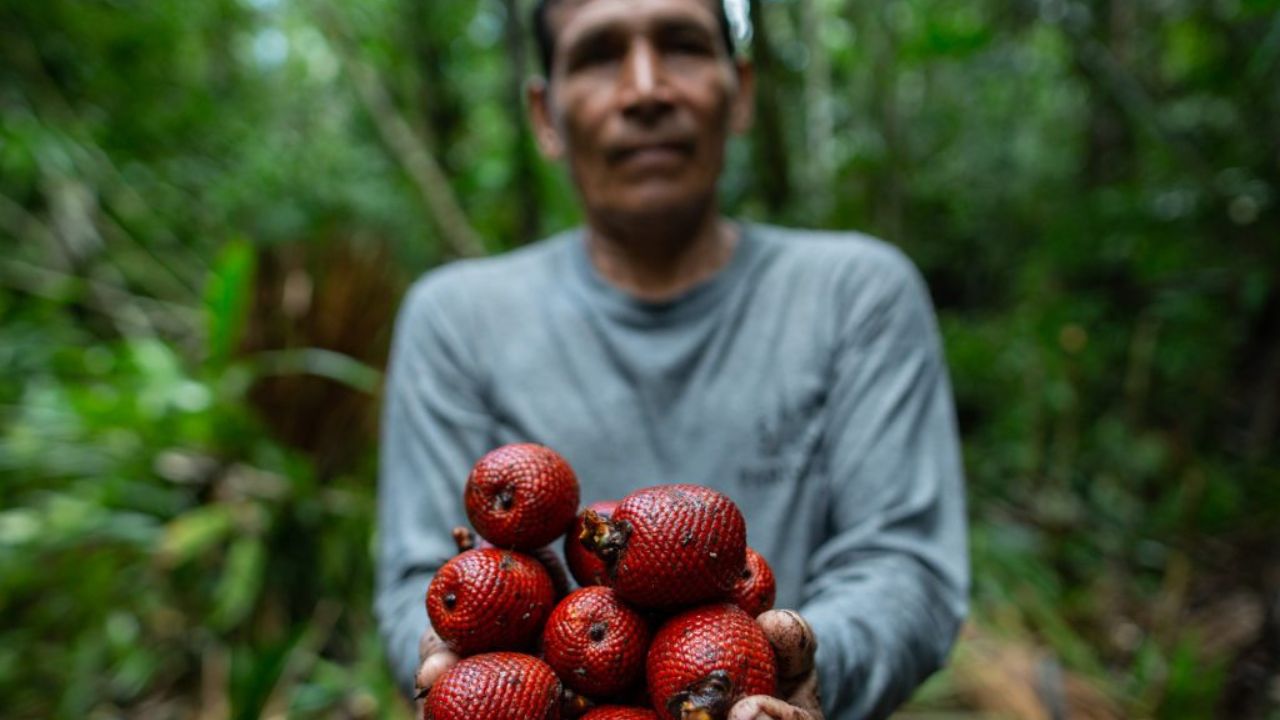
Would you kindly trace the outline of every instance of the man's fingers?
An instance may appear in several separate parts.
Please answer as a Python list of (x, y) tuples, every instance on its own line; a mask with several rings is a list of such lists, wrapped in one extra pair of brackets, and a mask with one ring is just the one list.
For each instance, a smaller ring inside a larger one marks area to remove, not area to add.
[(782, 685), (786, 686), (807, 676), (814, 668), (814, 657), (817, 643), (812, 630), (805, 620), (792, 610), (771, 610), (760, 615), (757, 620), (773, 647), (777, 658), (779, 679)]
[(810, 712), (814, 718), (822, 718), (823, 714), (818, 686), (817, 673), (811, 672), (802, 678), (793, 686), (787, 689), (788, 694), (784, 696), (788, 703)]
[(814, 720), (813, 716), (804, 710), (776, 698), (761, 695), (747, 697), (734, 704), (726, 720)]
[(445, 650), (433, 654), (427, 657), (420, 667), (415, 681), (415, 685), (418, 691), (418, 695), (422, 696), (428, 690), (450, 669), (460, 661), (459, 656), (451, 651)]

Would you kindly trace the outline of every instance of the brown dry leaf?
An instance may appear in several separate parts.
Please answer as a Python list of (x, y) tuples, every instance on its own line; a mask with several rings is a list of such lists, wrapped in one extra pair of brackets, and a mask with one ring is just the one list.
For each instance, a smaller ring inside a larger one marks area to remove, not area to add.
[(1086, 679), (1061, 668), (1050, 654), (1028, 643), (997, 638), (971, 624), (965, 629), (952, 664), (955, 692), (976, 710), (986, 714), (1023, 720), (1120, 720), (1122, 713), (1105, 694)]

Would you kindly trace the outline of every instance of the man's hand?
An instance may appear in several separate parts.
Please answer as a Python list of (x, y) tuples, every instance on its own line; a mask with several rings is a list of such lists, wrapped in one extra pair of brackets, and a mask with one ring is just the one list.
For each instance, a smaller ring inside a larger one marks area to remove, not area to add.
[(419, 718), (421, 715), (422, 704), (431, 686), (460, 660), (459, 656), (448, 648), (446, 644), (432, 629), (428, 628), (421, 637), (419, 647), (420, 665), (415, 678), (415, 687)]
[(773, 646), (778, 666), (778, 697), (759, 695), (745, 698), (735, 703), (727, 720), (823, 720), (824, 716), (821, 709), (814, 658), (817, 643), (811, 628), (798, 614), (790, 610), (773, 610), (760, 615), (757, 620)]

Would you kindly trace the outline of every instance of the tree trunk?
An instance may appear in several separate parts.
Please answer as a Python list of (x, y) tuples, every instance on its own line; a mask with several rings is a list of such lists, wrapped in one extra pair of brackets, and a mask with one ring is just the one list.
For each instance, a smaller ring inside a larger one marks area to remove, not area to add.
[(802, 42), (809, 50), (809, 60), (806, 66), (804, 78), (806, 121), (806, 157), (803, 166), (805, 170), (803, 178), (809, 221), (821, 224), (830, 212), (833, 189), (832, 184), (833, 166), (831, 154), (833, 143), (833, 123), (830, 104), (831, 91), (829, 58), (823, 45), (820, 34), (823, 23), (822, 10), (817, 0), (800, 0)]
[(518, 244), (526, 244), (536, 239), (540, 231), (540, 223), (537, 169), (538, 159), (525, 113), (524, 83), (529, 74), (527, 61), (526, 32), (517, 0), (503, 0), (506, 13), (505, 44), (509, 70), (507, 89), (507, 107), (513, 132), (513, 186), (511, 192), (515, 194), (514, 241)]
[(787, 207), (791, 193), (791, 183), (784, 125), (780, 112), (781, 102), (781, 84), (780, 69), (770, 41), (762, 1), (756, 0), (750, 3), (749, 15), (753, 30), (752, 52), (758, 80), (757, 86), (756, 127), (753, 145), (753, 153), (757, 183), (766, 207), (775, 214)]
[(452, 167), (447, 149), (455, 142), (464, 120), (464, 113), (454, 83), (450, 81), (447, 71), (449, 63), (447, 44), (453, 37), (440, 29), (444, 24), (441, 11), (434, 3), (417, 0), (407, 0), (405, 7), (407, 44), (414, 64), (416, 81), (411, 95), (414, 107), (411, 123), (433, 152), (446, 175), (454, 175), (457, 168)]
[(885, 149), (885, 162), (882, 182), (872, 189), (874, 197), (872, 213), (875, 218), (878, 231), (890, 242), (902, 242), (904, 234), (905, 192), (902, 177), (906, 156), (903, 144), (900, 113), (897, 101), (896, 72), (896, 39), (893, 28), (886, 17), (886, 10), (878, 3), (867, 8), (863, 28), (871, 37), (873, 70), (872, 87), (874, 110)]
[(1109, 53), (1119, 69), (1127, 67), (1133, 16), (1128, 0), (1095, 0), (1091, 3), (1095, 27), (1085, 33), (1091, 41), (1077, 45), (1077, 66), (1082, 68), (1090, 96), (1090, 110), (1088, 124), (1088, 145), (1084, 174), (1088, 186), (1097, 187), (1114, 184), (1132, 176), (1135, 166), (1136, 136), (1118, 97), (1105, 86), (1096, 67), (1100, 64), (1097, 60), (1081, 56), (1088, 53)]

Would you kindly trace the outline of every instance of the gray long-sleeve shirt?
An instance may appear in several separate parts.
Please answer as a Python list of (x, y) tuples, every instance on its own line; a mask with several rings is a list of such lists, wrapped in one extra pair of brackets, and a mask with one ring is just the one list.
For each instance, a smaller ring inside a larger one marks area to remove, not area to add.
[(590, 263), (580, 232), (571, 232), (503, 256), (455, 263), (428, 273), (410, 290), (398, 320), (386, 397), (379, 493), (377, 615), (394, 667), (406, 690), (411, 687), (421, 635), (428, 623), (422, 600), (433, 571), (455, 553), (449, 530), (466, 522), (461, 493), (470, 466), (487, 451), (506, 442), (541, 442), (563, 453), (579, 476), (584, 504), (655, 484), (689, 481), (719, 489), (737, 502), (746, 517), (750, 544), (770, 562), (778, 581), (777, 607), (796, 608), (817, 633), (820, 688), (829, 718), (884, 717), (945, 660), (967, 608), (968, 571), (962, 471), (949, 384), (928, 293), (911, 263), (892, 247), (866, 236), (792, 231), (746, 224), (734, 257), (714, 278), (667, 303), (640, 302), (603, 281)]

